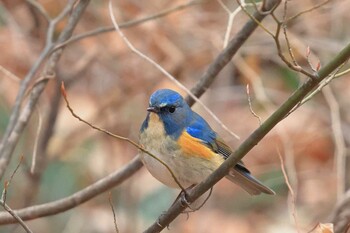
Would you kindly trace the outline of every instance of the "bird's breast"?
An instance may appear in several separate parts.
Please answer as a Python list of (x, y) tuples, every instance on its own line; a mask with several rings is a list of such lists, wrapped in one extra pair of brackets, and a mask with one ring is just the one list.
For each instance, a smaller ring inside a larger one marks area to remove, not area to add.
[[(140, 144), (149, 152), (163, 162), (169, 166), (175, 172), (176, 163), (176, 159), (179, 155), (180, 151), (176, 142), (171, 137), (166, 135), (163, 122), (160, 119), (156, 113), (150, 113), (148, 122), (148, 126), (141, 132), (140, 137)], [(143, 162), (152, 175), (166, 185), (172, 187), (178, 187), (174, 180), (165, 166), (155, 159), (150, 155), (146, 153), (142, 153), (141, 156)]]

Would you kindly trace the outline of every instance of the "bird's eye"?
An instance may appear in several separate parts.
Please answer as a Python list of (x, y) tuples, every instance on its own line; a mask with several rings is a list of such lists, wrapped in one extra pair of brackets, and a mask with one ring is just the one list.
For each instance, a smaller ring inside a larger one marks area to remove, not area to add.
[(169, 107), (169, 111), (170, 113), (174, 113), (176, 108), (172, 106), (173, 107)]

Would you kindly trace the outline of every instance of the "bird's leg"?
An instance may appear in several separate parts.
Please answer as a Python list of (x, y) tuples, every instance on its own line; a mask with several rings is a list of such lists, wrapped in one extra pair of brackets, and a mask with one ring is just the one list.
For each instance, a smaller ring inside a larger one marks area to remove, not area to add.
[(197, 211), (198, 210), (203, 207), (206, 202), (207, 202), (210, 197), (212, 193), (213, 188), (213, 186), (210, 190), (208, 195), (201, 205), (195, 208), (190, 208), (190, 210), (182, 212), (184, 213), (188, 213), (186, 214)]
[(179, 196), (178, 194), (175, 200), (171, 206), (172, 206), (177, 202), (180, 198), (181, 204), (183, 207), (187, 207), (191, 209), (190, 202), (186, 200), (188, 199), (185, 197), (189, 195), (188, 194), (187, 192), (192, 189), (195, 185), (194, 184), (185, 189), (182, 189), (179, 194)]
[(181, 202), (181, 204), (183, 207), (187, 207), (191, 209), (192, 211), (191, 205), (190, 207), (190, 203), (187, 199), (186, 196), (188, 196), (188, 193), (186, 193), (196, 185), (192, 185), (187, 188), (182, 190), (181, 190), (179, 194), (176, 198), (172, 205), (173, 206), (179, 198)]
[(181, 191), (179, 195), (179, 198), (181, 198), (180, 201), (181, 201), (181, 205), (184, 207), (188, 207), (188, 208), (192, 209), (190, 205), (190, 203), (187, 199), (188, 194), (187, 191), (188, 191), (194, 187), (196, 185), (192, 185), (190, 186), (184, 190)]

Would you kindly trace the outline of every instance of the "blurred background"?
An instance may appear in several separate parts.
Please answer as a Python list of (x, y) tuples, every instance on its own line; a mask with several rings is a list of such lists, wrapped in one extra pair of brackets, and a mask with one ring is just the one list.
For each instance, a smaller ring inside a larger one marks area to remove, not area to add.
[[(57, 68), (57, 80), (50, 81), (40, 99), (39, 104), (22, 136), (4, 178), (8, 180), (23, 154), (24, 159), (8, 190), (7, 203), (14, 209), (50, 202), (68, 196), (119, 169), (138, 154), (138, 150), (128, 143), (115, 139), (93, 129), (74, 118), (66, 108), (59, 91), (60, 79), (65, 81), (70, 104), (77, 114), (91, 123), (137, 142), (139, 129), (145, 117), (150, 94), (160, 88), (171, 88), (184, 93), (158, 70), (130, 50), (114, 31), (89, 37), (67, 45)], [(204, 207), (194, 213), (180, 215), (165, 232), (203, 233), (226, 232), (253, 233), (296, 232), (290, 195), (282, 173), (279, 154), (283, 156), (296, 201), (297, 222), (302, 233), (309, 231), (319, 223), (327, 222), (337, 200), (337, 184), (350, 180), (337, 178), (337, 171), (331, 113), (327, 94), (321, 93), (293, 113), (267, 135), (243, 160), (257, 178), (277, 192), (275, 196), (262, 195), (254, 198), (227, 180), (220, 181), (215, 187), (212, 195)], [(249, 108), (246, 85), (249, 84), (252, 109), (264, 120), (307, 78), (291, 70), (279, 59), (274, 41), (266, 32), (258, 28), (219, 75), (201, 99), (223, 122), (231, 130), (240, 136), (240, 140), (233, 138), (196, 103), (193, 108), (205, 117), (216, 131), (235, 149), (259, 124)], [(238, 7), (235, 1), (204, 1), (171, 14), (122, 30), (135, 47), (156, 61), (189, 89), (195, 85), (210, 64), (225, 46), (225, 36), (232, 39), (249, 19), (245, 13), (240, 10), (229, 27), (229, 12), (234, 12)], [(2, 0), (0, 6), (0, 136), (4, 133), (18, 90), (19, 82), (27, 73), (40, 54), (44, 45), (47, 25), (41, 16), (26, 1), (14, 0)], [(315, 66), (320, 61), (321, 66), (331, 60), (349, 41), (350, 1), (338, 0), (302, 15), (288, 24), (288, 36), (297, 60), (301, 66), (308, 68), (306, 57), (308, 45), (311, 51), (310, 60)], [(178, 191), (169, 189), (153, 178), (143, 167), (128, 180), (112, 190), (112, 199), (116, 214), (116, 220), (121, 233), (141, 232), (154, 222), (159, 215), (169, 207), (177, 196)], [(73, 209), (57, 215), (29, 221), (28, 225), (35, 232), (86, 232), (115, 232), (112, 212), (108, 200), (108, 192), (103, 194)], [(162, 0), (142, 1), (113, 1), (115, 16), (120, 23), (145, 17), (187, 2)], [(333, 81), (330, 86), (339, 107), (344, 140), (347, 146), (350, 139), (350, 100), (349, 96), (350, 78), (346, 75)], [(112, 24), (108, 11), (108, 1), (92, 1), (77, 26), (74, 35)], [(291, 16), (314, 7), (322, 1), (289, 1), (287, 16)], [(67, 1), (38, 0), (51, 17), (55, 16), (66, 6)], [(35, 176), (29, 172), (37, 138), (38, 142), (37, 153), (42, 159), (38, 164), (38, 172)], [(0, 226), (0, 232), (24, 232), (20, 226)], [(270, 16), (262, 22), (273, 33), (277, 25)], [(283, 3), (275, 13), (281, 20), (283, 15)], [(56, 28), (57, 36), (67, 22), (63, 20)], [(288, 53), (284, 42), (283, 52)]]

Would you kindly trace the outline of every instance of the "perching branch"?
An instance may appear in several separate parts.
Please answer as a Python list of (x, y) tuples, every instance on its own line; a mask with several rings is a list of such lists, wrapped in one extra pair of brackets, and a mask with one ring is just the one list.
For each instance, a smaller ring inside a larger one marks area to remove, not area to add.
[[(187, 199), (190, 203), (194, 201), (207, 191), (227, 174), (231, 168), (235, 165), (256, 145), (282, 120), (288, 115), (291, 109), (295, 106), (309, 93), (324, 79), (334, 71), (339, 66), (345, 62), (350, 56), (350, 44), (348, 44), (340, 53), (317, 73), (319, 78), (316, 79), (310, 78), (289, 97), (268, 119), (245, 140), (225, 161), (220, 167), (216, 170), (205, 180), (196, 186), (188, 192)], [(185, 210), (186, 206), (183, 206), (180, 200), (178, 200), (169, 208), (167, 212), (161, 215), (156, 222), (147, 229), (145, 233), (159, 232), (171, 223), (179, 214)]]

